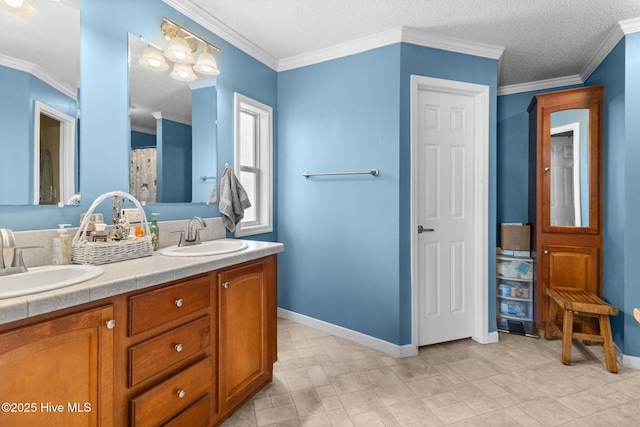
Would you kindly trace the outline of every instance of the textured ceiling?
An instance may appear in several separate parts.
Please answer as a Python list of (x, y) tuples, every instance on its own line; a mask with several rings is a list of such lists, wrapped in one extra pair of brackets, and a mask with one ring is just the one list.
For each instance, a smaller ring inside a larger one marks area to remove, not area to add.
[(620, 21), (640, 17), (640, 0), (242, 0), (178, 0), (177, 2), (196, 6), (244, 37), (279, 61), (292, 57), (305, 54), (399, 27), (405, 27), (421, 31), (433, 36), (441, 36), (505, 47), (499, 79), (499, 86), (506, 86), (580, 74), (605, 38)]
[[(482, 43), (505, 48), (501, 63), (498, 85), (505, 86), (578, 75), (584, 70), (606, 38), (621, 20), (640, 18), (640, 0), (247, 0), (163, 0), (180, 10), (196, 11), (198, 16), (189, 16), (196, 21), (220, 23), (256, 47), (271, 63), (280, 64), (290, 59), (402, 27), (422, 32), (428, 36), (446, 37)], [(0, 9), (0, 65), (7, 56), (32, 64), (73, 93), (79, 85), (79, 42), (80, 0), (37, 0), (38, 14), (31, 17), (16, 16)], [(66, 47), (64, 55), (60, 51), (61, 45)]]
[(75, 93), (80, 81), (80, 12), (79, 8), (80, 0), (63, 0), (59, 1), (39, 0), (34, 3), (38, 12), (33, 16), (21, 16), (8, 12), (0, 7), (0, 60), (0, 64), (7, 65), (7, 61), (16, 60), (12, 67), (31, 72), (39, 77), (46, 75), (49, 79), (53, 79), (69, 92)]

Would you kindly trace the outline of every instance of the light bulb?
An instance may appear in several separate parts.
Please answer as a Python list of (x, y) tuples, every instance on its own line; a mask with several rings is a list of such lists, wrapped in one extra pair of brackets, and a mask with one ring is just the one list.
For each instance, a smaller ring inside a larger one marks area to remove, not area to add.
[(24, 0), (4, 0), (5, 4), (6, 4), (11, 7), (18, 8), (22, 7), (24, 3)]

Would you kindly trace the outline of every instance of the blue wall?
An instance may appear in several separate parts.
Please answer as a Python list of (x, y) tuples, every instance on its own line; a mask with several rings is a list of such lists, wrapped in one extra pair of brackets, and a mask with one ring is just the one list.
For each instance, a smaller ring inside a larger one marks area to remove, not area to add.
[(217, 152), (216, 148), (218, 144), (217, 135), (217, 91), (215, 86), (209, 86), (197, 89), (192, 89), (192, 113), (193, 151), (198, 154), (193, 156), (191, 181), (192, 185), (192, 202), (208, 202), (214, 185), (218, 178), (203, 180), (199, 177), (217, 177)]
[(172, 202), (190, 202), (192, 198), (191, 193), (192, 147), (192, 126), (164, 119), (158, 119), (158, 167), (158, 201), (163, 203)]
[[(289, 310), (366, 334), (399, 345), (409, 344), (411, 340), (410, 225), (410, 75), (415, 74), (490, 85), (491, 110), (490, 121), (495, 122), (495, 89), (497, 61), (406, 44), (395, 44), (355, 55), (280, 73), (278, 79), (279, 219), (277, 223), (279, 240), (285, 244), (286, 250), (280, 257), (279, 284), (279, 306)], [(346, 171), (367, 170), (372, 168), (380, 169), (380, 177), (363, 176), (303, 178), (302, 172)], [(495, 126), (490, 127), (490, 145), (495, 153)], [(495, 228), (495, 209), (490, 207), (490, 230)], [(495, 186), (495, 155), (491, 159), (491, 179)], [(495, 310), (489, 317), (495, 331)], [(490, 198), (496, 200), (494, 188)], [(495, 242), (489, 242), (493, 252)]]
[(148, 148), (153, 148), (157, 147), (156, 135), (143, 132), (135, 131), (131, 131), (131, 149)]
[[(222, 51), (215, 54), (221, 73), (217, 78), (218, 145), (216, 149), (218, 157), (212, 156), (211, 162), (217, 163), (214, 171), (217, 176), (223, 171), (225, 163), (233, 164), (233, 93), (237, 91), (270, 106), (276, 106), (276, 72), (228, 43), (159, 0), (119, 0), (103, 1), (81, 0), (81, 87), (80, 106), (82, 114), (80, 137), (80, 190), (82, 194), (82, 205), (61, 208), (46, 206), (0, 206), (0, 224), (16, 231), (22, 230), (55, 228), (58, 223), (70, 223), (78, 226), (80, 216), (98, 195), (115, 190), (128, 191), (129, 161), (128, 79), (128, 33), (139, 35), (160, 46), (167, 44), (159, 31), (163, 16), (171, 19), (216, 44)], [(162, 213), (161, 220), (186, 219), (196, 215), (204, 217), (220, 216), (217, 204), (163, 203), (147, 207), (148, 218), (151, 211)], [(255, 239), (275, 240), (275, 232), (251, 237)], [(110, 208), (106, 202), (99, 207), (106, 217), (111, 217)], [(104, 19), (116, 15), (118, 19)]]
[(0, 160), (0, 205), (26, 205), (33, 204), (34, 196), (33, 170), (34, 136), (34, 118), (35, 100), (39, 101), (75, 119), (77, 115), (77, 102), (30, 74), (25, 72), (6, 67), (0, 66), (0, 124), (0, 147), (1, 151)]
[(637, 219), (640, 215), (640, 193), (637, 188), (640, 181), (640, 143), (640, 122), (637, 115), (640, 110), (640, 33), (626, 36), (594, 72), (587, 82), (587, 84), (605, 84), (604, 135), (604, 259), (603, 296), (620, 310), (619, 315), (611, 319), (615, 342), (625, 355), (640, 356), (640, 327), (633, 317), (633, 308), (640, 306), (640, 287), (637, 282), (640, 275), (640, 244), (640, 230), (637, 226)]

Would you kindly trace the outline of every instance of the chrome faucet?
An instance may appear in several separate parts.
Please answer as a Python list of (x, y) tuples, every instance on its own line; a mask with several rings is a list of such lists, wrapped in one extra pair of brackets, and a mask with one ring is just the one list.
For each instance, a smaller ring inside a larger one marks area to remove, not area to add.
[[(196, 245), (201, 243), (199, 233), (200, 230), (207, 227), (205, 223), (202, 218), (196, 216), (191, 218), (188, 225), (187, 230), (187, 235), (185, 239), (184, 231), (179, 232), (181, 233), (180, 241), (177, 246), (187, 246)], [(195, 228), (194, 226), (197, 221), (201, 227)]]
[[(0, 231), (0, 276), (3, 276), (27, 272), (22, 256), (22, 249), (25, 248), (16, 247), (14, 234), (11, 229), (2, 228)], [(13, 248), (14, 250), (13, 260), (10, 267), (6, 267), (4, 260), (4, 248)]]

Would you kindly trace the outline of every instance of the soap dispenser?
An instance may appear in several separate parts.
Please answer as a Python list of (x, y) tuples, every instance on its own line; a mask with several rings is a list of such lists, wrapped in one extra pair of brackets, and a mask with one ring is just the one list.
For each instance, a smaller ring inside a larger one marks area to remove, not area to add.
[(156, 216), (161, 215), (158, 213), (152, 213), (152, 222), (149, 228), (152, 244), (153, 251), (157, 251), (159, 248), (159, 229)]
[(71, 238), (64, 227), (72, 226), (70, 224), (59, 224), (59, 228), (56, 235), (53, 239), (52, 244), (52, 265), (60, 265), (69, 264), (71, 261)]

